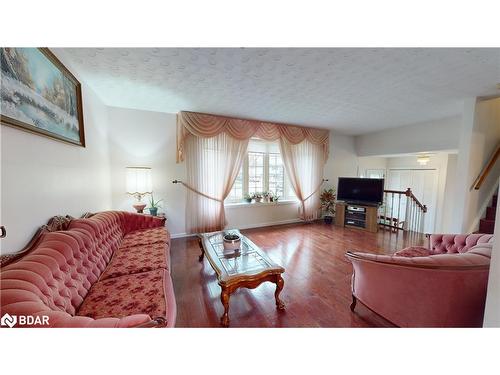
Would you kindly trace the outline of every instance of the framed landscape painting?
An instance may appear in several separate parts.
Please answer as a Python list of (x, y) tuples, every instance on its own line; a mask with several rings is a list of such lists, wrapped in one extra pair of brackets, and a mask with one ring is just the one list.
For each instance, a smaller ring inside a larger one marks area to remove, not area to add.
[(1, 71), (0, 94), (0, 119), (3, 124), (19, 128), (56, 139), (85, 147), (83, 116), (82, 107), (81, 86), (79, 82), (47, 48), (0, 48)]

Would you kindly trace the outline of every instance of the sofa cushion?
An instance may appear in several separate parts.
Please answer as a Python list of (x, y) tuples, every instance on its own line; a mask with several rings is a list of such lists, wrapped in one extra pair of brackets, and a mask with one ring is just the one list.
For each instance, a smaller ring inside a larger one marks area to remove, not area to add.
[(143, 245), (158, 243), (162, 243), (164, 244), (170, 241), (169, 233), (165, 227), (158, 227), (155, 228), (136, 230), (129, 233), (125, 236), (120, 246), (122, 248)]
[(427, 248), (418, 246), (411, 246), (398, 251), (394, 254), (395, 256), (410, 257), (415, 257), (428, 256), (431, 254), (429, 250)]
[(470, 249), (467, 253), (481, 255), (488, 258), (491, 258), (493, 243), (482, 243), (480, 244), (475, 246)]
[(101, 276), (101, 280), (131, 274), (161, 269), (167, 269), (170, 273), (170, 265), (169, 244), (158, 243), (151, 244), (118, 249), (114, 255), (110, 263), (105, 271)]
[(175, 305), (170, 307), (168, 302), (172, 300), (171, 295), (173, 293), (169, 273), (165, 270), (155, 270), (152, 271), (118, 277), (100, 281), (93, 285), (87, 297), (79, 309), (76, 315), (90, 317), (96, 319), (108, 317), (120, 318), (135, 314), (147, 314), (152, 318), (163, 317), (168, 320), (170, 315), (168, 309), (175, 309)]

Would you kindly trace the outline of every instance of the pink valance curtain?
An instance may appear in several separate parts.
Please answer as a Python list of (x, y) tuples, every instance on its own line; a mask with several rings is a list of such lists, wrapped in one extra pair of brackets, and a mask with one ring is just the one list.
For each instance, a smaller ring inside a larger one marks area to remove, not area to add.
[(278, 140), (283, 138), (293, 145), (298, 144), (305, 140), (322, 148), (323, 156), (323, 162), (327, 161), (329, 149), (329, 130), (303, 127), (251, 120), (247, 120), (215, 115), (181, 111), (177, 117), (177, 162), (183, 161), (185, 154), (185, 146), (186, 138), (192, 135), (199, 137), (206, 138), (213, 137), (223, 132), (238, 140), (247, 140), (254, 137), (270, 141)]

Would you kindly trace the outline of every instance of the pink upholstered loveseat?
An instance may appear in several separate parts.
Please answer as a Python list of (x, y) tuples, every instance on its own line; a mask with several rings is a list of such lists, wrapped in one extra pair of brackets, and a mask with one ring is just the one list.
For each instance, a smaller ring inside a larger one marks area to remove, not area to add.
[(175, 326), (176, 306), (170, 272), (170, 237), (162, 218), (117, 211), (97, 213), (89, 218), (71, 220), (65, 230), (46, 233), (41, 236), (33, 249), (19, 259), (1, 268), (0, 281), (0, 304), (2, 317), (6, 312), (12, 316), (48, 316), (48, 327), (122, 327)]
[(351, 306), (353, 312), (358, 300), (370, 309), (399, 327), (481, 327), (483, 320), (493, 236), (484, 234), (458, 235), (435, 234), (430, 236), (428, 247), (412, 247), (404, 249), (391, 256), (352, 252), (348, 252), (347, 256), (353, 265), (352, 288), (353, 302)]

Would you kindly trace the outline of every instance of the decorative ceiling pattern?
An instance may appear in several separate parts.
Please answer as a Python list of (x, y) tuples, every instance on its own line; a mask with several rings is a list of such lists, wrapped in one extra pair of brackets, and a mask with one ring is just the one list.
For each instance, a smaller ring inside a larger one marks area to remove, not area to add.
[(183, 110), (333, 129), (349, 134), (358, 134), (461, 114), (463, 99), (500, 93), (496, 86), (500, 81), (500, 49), (390, 49), (378, 48), (354, 49), (332, 48), (128, 48), (65, 48), (52, 50), (69, 60), (79, 76), (92, 88), (107, 105), (171, 113)]

